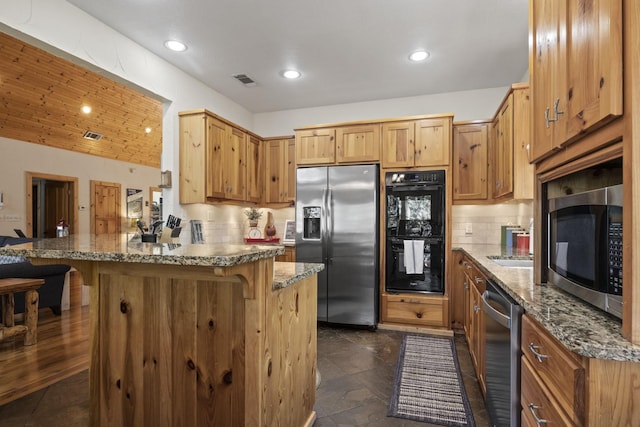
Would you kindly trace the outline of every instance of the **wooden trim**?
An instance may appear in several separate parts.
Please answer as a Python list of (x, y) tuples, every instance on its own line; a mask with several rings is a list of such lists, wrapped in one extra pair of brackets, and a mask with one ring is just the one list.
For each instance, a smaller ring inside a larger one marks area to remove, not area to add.
[(378, 119), (376, 120), (367, 120), (344, 122), (317, 124), (295, 128), (294, 131), (307, 130), (321, 128), (349, 126), (383, 123), (387, 123), (407, 121), (412, 121), (425, 119), (444, 118), (449, 117), (453, 118), (455, 113), (445, 112), (445, 113), (411, 116)]
[(567, 175), (610, 160), (622, 157), (623, 153), (623, 145), (621, 141), (619, 142), (592, 153), (579, 158), (569, 163), (564, 164), (552, 170), (539, 174), (539, 180), (543, 183), (562, 177)]
[(178, 115), (180, 117), (184, 116), (197, 115), (205, 114), (206, 115), (214, 118), (226, 124), (247, 134), (255, 137), (261, 140), (264, 140), (264, 138), (245, 128), (229, 120), (206, 109), (195, 109), (193, 110), (188, 110), (179, 112)]
[(78, 209), (78, 195), (79, 189), (77, 177), (57, 175), (51, 174), (27, 171), (25, 174), (26, 178), (26, 216), (26, 230), (23, 230), (27, 236), (32, 237), (33, 222), (32, 201), (33, 196), (32, 191), (32, 185), (33, 179), (40, 179), (70, 183), (72, 194), (70, 200), (72, 200), (72, 206), (69, 206), (70, 217), (68, 220), (71, 227), (70, 234), (78, 234), (79, 227), (78, 222), (78, 217), (77, 213)]
[(434, 335), (446, 336), (450, 337), (454, 335), (453, 330), (449, 329), (443, 329), (424, 327), (405, 325), (390, 323), (384, 322), (386, 323), (380, 323), (376, 326), (380, 329), (385, 330), (402, 331), (400, 332), (418, 333)]
[(480, 119), (476, 120), (456, 121), (454, 121), (452, 125), (455, 126), (465, 125), (484, 124), (491, 124), (493, 120), (494, 119)]
[(261, 138), (261, 140), (267, 142), (265, 141), (278, 140), (282, 140), (295, 139), (295, 135), (287, 135), (285, 136), (277, 136), (265, 137)]

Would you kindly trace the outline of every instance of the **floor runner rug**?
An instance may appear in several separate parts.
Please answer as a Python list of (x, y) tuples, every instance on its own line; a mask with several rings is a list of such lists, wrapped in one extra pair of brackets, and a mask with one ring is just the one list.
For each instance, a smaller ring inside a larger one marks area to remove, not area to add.
[(388, 411), (388, 416), (403, 418), (445, 426), (475, 426), (469, 402), (465, 392), (454, 343), (453, 338), (421, 335), (406, 335), (402, 342), (394, 380), (394, 384)]

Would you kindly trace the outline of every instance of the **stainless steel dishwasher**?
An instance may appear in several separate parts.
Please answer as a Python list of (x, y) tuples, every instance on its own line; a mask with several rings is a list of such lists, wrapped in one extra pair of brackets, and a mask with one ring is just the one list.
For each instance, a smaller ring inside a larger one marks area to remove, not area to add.
[(502, 427), (520, 427), (520, 358), (521, 354), (520, 345), (522, 308), (508, 295), (494, 283), (487, 281), (485, 291), (482, 296), (482, 303), (485, 316), (485, 370), (486, 404), (493, 426)]

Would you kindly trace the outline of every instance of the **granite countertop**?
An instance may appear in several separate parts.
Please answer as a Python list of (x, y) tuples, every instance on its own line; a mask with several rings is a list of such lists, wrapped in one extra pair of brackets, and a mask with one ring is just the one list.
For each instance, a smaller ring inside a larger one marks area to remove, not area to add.
[(319, 272), (324, 269), (324, 264), (320, 263), (305, 263), (283, 262), (275, 262), (274, 267), (274, 271), (273, 290), (285, 288), (290, 285)]
[(143, 243), (139, 241), (131, 241), (133, 234), (117, 234), (103, 235), (82, 234), (59, 238), (44, 239), (24, 244), (0, 248), (0, 254), (39, 258), (141, 263), (195, 266), (231, 266), (251, 262), (284, 254), (285, 250), (283, 246), (261, 245), (197, 244), (159, 243)]
[(634, 345), (623, 337), (621, 321), (569, 294), (550, 284), (533, 285), (533, 268), (521, 268), (503, 267), (490, 260), (489, 256), (501, 255), (501, 247), (497, 245), (454, 244), (454, 250), (462, 250), (475, 260), (482, 271), (524, 308), (527, 314), (534, 318), (549, 332), (571, 351), (585, 357), (601, 359), (640, 362), (640, 345)]

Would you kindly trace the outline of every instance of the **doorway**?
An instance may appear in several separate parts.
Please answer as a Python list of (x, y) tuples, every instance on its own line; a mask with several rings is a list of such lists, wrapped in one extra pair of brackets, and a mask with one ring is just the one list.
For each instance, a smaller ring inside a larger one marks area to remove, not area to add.
[(90, 181), (90, 192), (91, 220), (90, 229), (92, 234), (115, 234), (120, 233), (121, 227), (121, 218), (120, 214), (121, 210), (121, 185), (118, 183), (105, 182), (104, 181)]
[(78, 229), (76, 210), (78, 203), (77, 195), (78, 177), (73, 177), (27, 172), (26, 177), (26, 185), (27, 191), (26, 200), (27, 204), (26, 215), (26, 233), (29, 237), (44, 238), (53, 238), (57, 236), (56, 227), (62, 218), (69, 227), (69, 234), (77, 233)]

